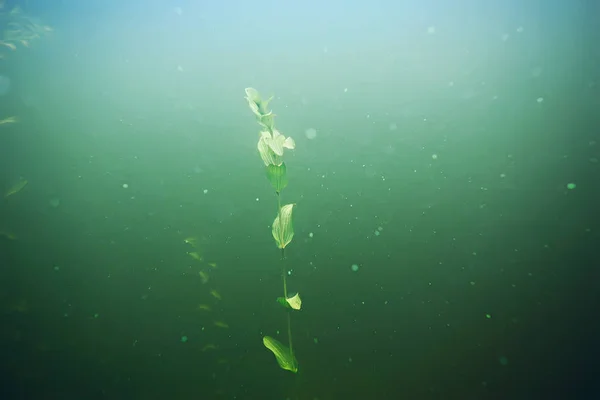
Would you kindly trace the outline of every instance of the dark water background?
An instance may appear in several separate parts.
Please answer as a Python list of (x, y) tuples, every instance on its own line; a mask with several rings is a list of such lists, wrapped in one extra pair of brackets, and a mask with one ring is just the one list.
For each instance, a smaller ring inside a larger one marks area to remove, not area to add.
[[(600, 128), (599, 5), (591, 1), (492, 1), (322, 2), (51, 1), (18, 1), (26, 13), (53, 27), (53, 33), (0, 59), (0, 74), (11, 79), (10, 91), (0, 98), (0, 119), (17, 114), (19, 123), (0, 125), (0, 186), (7, 189), (24, 177), (29, 185), (0, 203), (0, 361), (2, 399), (590, 399), (597, 397), (599, 280)], [(292, 326), (300, 369), (297, 375), (281, 370), (260, 339), (267, 334), (285, 342), (285, 313), (274, 299), (281, 294), (279, 254), (269, 231), (277, 206), (256, 149), (258, 127), (242, 96), (248, 85), (276, 98), (271, 102), (280, 131), (296, 139), (296, 150), (285, 153), (290, 183), (283, 194), (284, 202), (295, 202), (295, 236), (288, 253), (289, 287), (303, 296), (303, 310), (293, 314)], [(187, 237), (196, 237), (203, 263), (190, 258)], [(212, 313), (198, 311), (198, 304), (211, 305)], [(209, 273), (209, 282), (203, 285), (199, 271)], [(311, 127), (318, 133), (312, 140), (305, 133)], [(214, 321), (226, 321), (228, 329), (214, 326)]]

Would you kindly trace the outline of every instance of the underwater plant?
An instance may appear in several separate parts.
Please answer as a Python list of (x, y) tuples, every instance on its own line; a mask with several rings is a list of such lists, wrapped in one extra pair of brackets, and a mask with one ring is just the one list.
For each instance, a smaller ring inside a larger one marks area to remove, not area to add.
[(288, 183), (286, 166), (283, 160), (284, 149), (295, 149), (295, 141), (290, 137), (286, 137), (274, 127), (274, 113), (267, 108), (272, 97), (267, 100), (263, 100), (254, 88), (245, 88), (246, 99), (261, 128), (257, 147), (261, 158), (265, 166), (267, 177), (275, 191), (277, 199), (277, 213), (272, 226), (272, 234), (277, 246), (281, 251), (281, 268), (283, 287), (283, 297), (278, 297), (276, 301), (286, 309), (287, 321), (288, 347), (269, 336), (264, 336), (263, 345), (273, 353), (279, 366), (283, 369), (296, 373), (298, 369), (298, 363), (293, 350), (291, 323), (291, 311), (301, 309), (301, 299), (298, 293), (289, 297), (287, 287), (287, 276), (285, 250), (287, 245), (292, 241), (294, 234), (292, 216), (295, 203), (282, 205), (281, 198), (281, 193)]
[[(3, 2), (0, 2), (0, 49), (5, 50), (15, 51), (18, 46), (30, 47), (32, 41), (40, 38), (52, 31), (51, 27), (41, 24), (37, 18), (31, 17), (26, 14), (17, 6), (9, 10), (4, 9)], [(0, 58), (4, 58), (4, 53), (0, 52)]]
[[(46, 35), (53, 30), (51, 27), (40, 23), (37, 18), (31, 17), (24, 13), (19, 6), (15, 6), (11, 9), (5, 8), (4, 0), (0, 0), (0, 60), (7, 58), (7, 54), (14, 52), (19, 47), (30, 47), (32, 41), (36, 40)], [(4, 71), (4, 66), (0, 63), (0, 96), (7, 94), (10, 88), (10, 79), (3, 75)], [(18, 122), (17, 116), (10, 116), (0, 120), (0, 125)]]

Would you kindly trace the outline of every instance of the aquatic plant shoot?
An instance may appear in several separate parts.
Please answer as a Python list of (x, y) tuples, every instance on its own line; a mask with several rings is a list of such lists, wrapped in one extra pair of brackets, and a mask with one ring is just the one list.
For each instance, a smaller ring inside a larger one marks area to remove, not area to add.
[(288, 347), (268, 335), (263, 338), (263, 345), (273, 353), (279, 366), (283, 369), (296, 373), (298, 369), (298, 363), (293, 352), (293, 348), (290, 313), (294, 310), (300, 310), (302, 302), (299, 293), (288, 296), (287, 283), (288, 272), (286, 267), (285, 250), (294, 237), (293, 220), (294, 203), (282, 205), (281, 193), (288, 184), (286, 165), (283, 160), (284, 150), (295, 148), (295, 141), (290, 137), (286, 137), (279, 131), (275, 127), (274, 119), (275, 115), (268, 108), (271, 98), (263, 100), (258, 92), (252, 88), (245, 88), (246, 99), (260, 126), (259, 139), (257, 146), (260, 156), (264, 164), (267, 178), (275, 192), (277, 203), (277, 212), (272, 225), (272, 235), (277, 246), (281, 251), (281, 271), (283, 287), (283, 297), (277, 298), (277, 302), (282, 305), (287, 315), (287, 325)]

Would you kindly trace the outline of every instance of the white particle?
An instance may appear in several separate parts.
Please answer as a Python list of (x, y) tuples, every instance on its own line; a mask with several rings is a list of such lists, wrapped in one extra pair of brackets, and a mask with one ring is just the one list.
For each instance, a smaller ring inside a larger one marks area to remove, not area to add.
[(344, 91), (344, 93), (348, 92), (348, 88), (345, 88)]
[(314, 236), (312, 232), (310, 232), (309, 235), (310, 238), (314, 238), (312, 237)]
[(205, 194), (209, 193), (208, 192), (208, 189), (204, 189), (203, 192)]
[(430, 34), (434, 34), (436, 33), (436, 29), (435, 26), (431, 26), (427, 28), (427, 33)]
[(538, 102), (536, 103), (541, 103), (545, 100), (544, 99), (543, 97), (538, 97), (536, 101)]
[(307, 130), (306, 128), (305, 134), (308, 139), (311, 140), (317, 137), (317, 133), (316, 129), (312, 128), (308, 128)]
[(435, 160), (439, 157), (438, 156), (437, 154), (432, 154), (431, 158)]
[(125, 189), (127, 189), (129, 187), (128, 184), (124, 184), (121, 186)]
[(351, 267), (351, 270), (354, 272), (358, 271), (359, 267), (357, 264), (353, 264)]

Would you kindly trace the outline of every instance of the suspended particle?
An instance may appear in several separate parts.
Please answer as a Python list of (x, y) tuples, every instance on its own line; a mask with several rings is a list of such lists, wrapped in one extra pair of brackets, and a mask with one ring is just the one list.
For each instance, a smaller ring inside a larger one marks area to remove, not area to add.
[(307, 139), (311, 140), (316, 138), (317, 134), (317, 133), (316, 129), (312, 128), (309, 128), (305, 130), (305, 134), (307, 138)]

